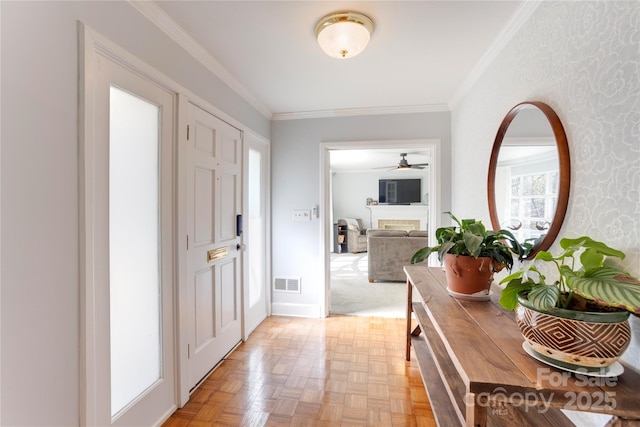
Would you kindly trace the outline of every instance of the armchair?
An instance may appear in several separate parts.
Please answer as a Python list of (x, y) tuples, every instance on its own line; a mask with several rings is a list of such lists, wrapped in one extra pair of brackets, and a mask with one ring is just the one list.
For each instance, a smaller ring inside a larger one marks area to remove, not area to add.
[(352, 253), (365, 252), (367, 251), (367, 238), (366, 231), (363, 227), (361, 219), (346, 218), (337, 220), (338, 225), (346, 226), (347, 233), (346, 235), (347, 251)]

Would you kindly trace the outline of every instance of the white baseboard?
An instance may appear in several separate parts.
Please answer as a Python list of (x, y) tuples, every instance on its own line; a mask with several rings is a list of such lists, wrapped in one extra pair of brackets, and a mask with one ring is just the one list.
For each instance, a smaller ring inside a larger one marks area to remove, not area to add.
[(162, 426), (165, 421), (166, 421), (177, 411), (178, 407), (177, 405), (173, 405), (163, 414), (157, 422), (153, 424), (153, 427), (158, 427)]
[(315, 318), (319, 318), (323, 317), (321, 313), (321, 309), (320, 305), (314, 304), (302, 304), (280, 303), (272, 303), (271, 310), (271, 315), (286, 316), (300, 317)]

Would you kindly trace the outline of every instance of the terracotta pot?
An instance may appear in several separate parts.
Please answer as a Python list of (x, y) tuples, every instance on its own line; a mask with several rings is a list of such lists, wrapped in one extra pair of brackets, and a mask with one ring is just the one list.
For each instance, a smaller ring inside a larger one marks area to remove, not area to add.
[(445, 254), (443, 265), (447, 281), (448, 289), (453, 296), (456, 294), (470, 295), (480, 293), (486, 293), (487, 296), (493, 279), (493, 259), (489, 257), (482, 257), (474, 258), (470, 256), (465, 256), (449, 254)]
[(631, 337), (628, 319), (629, 312), (615, 312), (591, 313), (556, 308), (550, 311), (543, 311), (535, 309), (528, 301), (525, 296), (519, 295), (519, 304), (516, 310), (516, 321), (525, 340), (532, 350), (545, 360), (549, 359), (557, 365), (572, 369), (583, 368), (587, 370), (595, 370), (607, 367), (615, 363), (629, 345)]

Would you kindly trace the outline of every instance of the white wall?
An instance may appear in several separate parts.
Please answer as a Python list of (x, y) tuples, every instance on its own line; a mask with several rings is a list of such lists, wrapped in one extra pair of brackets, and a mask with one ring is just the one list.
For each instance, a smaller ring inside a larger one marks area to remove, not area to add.
[(320, 219), (307, 222), (292, 222), (292, 209), (309, 209), (320, 202), (320, 143), (325, 142), (337, 142), (437, 139), (441, 141), (442, 182), (441, 189), (443, 196), (441, 201), (442, 211), (450, 208), (449, 155), (450, 127), (450, 116), (448, 112), (435, 113), (409, 114), (276, 121), (272, 123), (271, 141), (272, 145), (272, 277), (300, 277), (302, 292), (298, 294), (273, 293), (274, 313), (286, 313), (319, 317), (324, 283), (322, 279), (324, 254), (321, 250), (321, 237)]
[(378, 183), (379, 179), (406, 178), (404, 179), (417, 178), (422, 180), (422, 203), (429, 203), (424, 197), (429, 188), (429, 179), (428, 168), (423, 170), (409, 170), (397, 172), (378, 171), (370, 172), (354, 171), (356, 172), (336, 172), (332, 174), (333, 218), (334, 223), (337, 219), (344, 218), (361, 218), (364, 228), (371, 228), (371, 212), (366, 205), (367, 197), (377, 201), (379, 197), (379, 190)]
[(73, 426), (79, 423), (79, 376), (78, 182), (78, 106), (77, 19), (82, 21), (265, 137), (269, 136), (270, 122), (160, 32), (127, 3), (115, 2), (1, 2), (2, 77), (1, 242), (2, 247), (1, 356), (1, 425)]
[[(455, 160), (452, 170), (453, 209), (456, 215), (470, 215), (488, 220), (486, 193), (487, 170), (493, 139), (504, 116), (515, 104), (527, 100), (543, 101), (552, 106), (559, 116), (566, 130), (571, 155), (572, 179), (568, 212), (559, 236), (575, 237), (587, 234), (627, 253), (626, 266), (633, 275), (640, 276), (640, 150), (638, 130), (640, 119), (640, 56), (638, 19), (640, 15), (640, 2), (542, 2), (531, 18), (520, 30), (452, 112), (452, 156)], [(640, 326), (632, 315), (633, 331), (632, 345), (623, 358), (640, 370)]]

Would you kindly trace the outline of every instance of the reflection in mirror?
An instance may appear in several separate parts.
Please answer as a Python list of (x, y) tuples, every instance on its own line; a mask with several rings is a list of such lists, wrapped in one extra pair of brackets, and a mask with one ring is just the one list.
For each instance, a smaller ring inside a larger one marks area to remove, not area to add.
[(559, 170), (558, 155), (551, 127), (540, 110), (530, 108), (521, 110), (510, 126), (503, 140), (496, 167), (495, 180), (495, 198), (497, 214), (501, 226), (511, 230), (521, 242), (533, 238), (537, 238), (546, 233), (553, 218), (557, 202)]
[(521, 242), (536, 242), (535, 251), (527, 257), (531, 258), (538, 250), (546, 250), (554, 240), (563, 220), (568, 198), (569, 176), (568, 148), (566, 144), (566, 136), (559, 120), (551, 108), (541, 103), (523, 103), (515, 107), (505, 118), (496, 138), (492, 154), (489, 173), (489, 204), (492, 223), (495, 229), (501, 228), (510, 230)]

